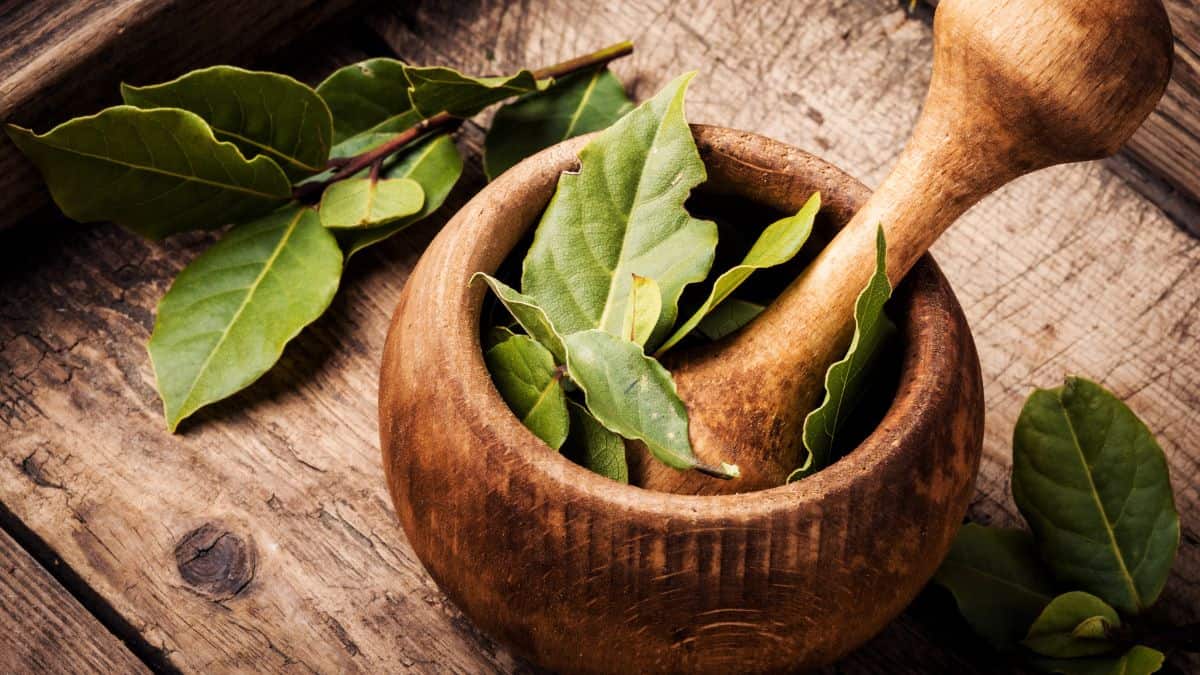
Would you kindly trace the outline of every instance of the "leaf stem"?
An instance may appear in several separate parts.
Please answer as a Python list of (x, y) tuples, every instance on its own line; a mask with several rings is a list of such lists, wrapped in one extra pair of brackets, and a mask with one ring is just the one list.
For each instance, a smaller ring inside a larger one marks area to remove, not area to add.
[[(293, 191), (293, 198), (302, 203), (314, 203), (329, 185), (354, 175), (364, 169), (383, 162), (386, 158), (426, 135), (436, 132), (446, 131), (462, 123), (462, 119), (444, 111), (422, 120), (413, 126), (396, 134), (383, 144), (354, 156), (329, 159), (328, 167), (336, 170), (328, 180), (298, 185)], [(557, 78), (590, 68), (599, 66), (633, 53), (633, 42), (625, 41), (604, 48), (595, 52), (577, 57), (533, 72), (536, 79)]]

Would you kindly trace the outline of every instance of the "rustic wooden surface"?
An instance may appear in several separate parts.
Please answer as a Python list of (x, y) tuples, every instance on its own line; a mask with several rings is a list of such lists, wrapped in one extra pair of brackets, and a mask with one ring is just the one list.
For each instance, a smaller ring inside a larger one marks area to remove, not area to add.
[[(429, 223), (355, 259), (331, 312), (289, 347), (280, 366), (245, 393), (200, 414), (177, 436), (166, 435), (145, 351), (155, 304), (174, 274), (210, 240), (200, 235), (152, 245), (109, 225), (76, 226), (44, 214), (0, 238), (0, 497), (20, 524), (37, 533), (119, 618), (113, 627), (151, 665), (207, 672), (249, 663), (260, 670), (513, 672), (530, 668), (484, 637), (447, 602), (416, 561), (392, 514), (379, 464), (374, 403), (378, 361), (387, 321), (409, 270), (438, 223)], [(1022, 180), (974, 209), (933, 249), (965, 308), (981, 353), (988, 406), (984, 457), (971, 517), (1008, 525), (1019, 521), (1008, 491), (1011, 426), (1031, 387), (1056, 385), (1067, 372), (1097, 378), (1126, 399), (1158, 435), (1170, 461), (1184, 532), (1179, 558), (1161, 603), (1163, 614), (1179, 622), (1200, 620), (1200, 361), (1200, 245), (1102, 164), (1059, 167)], [(517, 3), (429, 0), (416, 6), (383, 7), (365, 18), (403, 58), (488, 72), (548, 63), (627, 37), (637, 40), (638, 52), (615, 68), (642, 99), (683, 69), (700, 68), (689, 102), (690, 119), (758, 131), (820, 154), (872, 185), (878, 184), (914, 122), (928, 80), (930, 33), (927, 23), (909, 18), (891, 1), (780, 3), (651, 0), (613, 5), (536, 0)], [(945, 618), (944, 597), (933, 592), (833, 672), (1008, 672), (1008, 667)], [(462, 139), (472, 170), (444, 212), (452, 212), (480, 183), (477, 126), (467, 126)], [(304, 53), (327, 65), (357, 57), (354, 50), (311, 47)], [(1200, 662), (1175, 656), (1171, 662), (1184, 672), (1200, 670)]]
[[(348, 7), (356, 0), (276, 0), (271, 2), (163, 0), (105, 0), (101, 2), (83, 2), (72, 0), (0, 0), (0, 121), (45, 129), (42, 125), (61, 121), (74, 115), (89, 114), (103, 106), (119, 103), (118, 84), (122, 81), (141, 84), (170, 79), (192, 67), (218, 62), (241, 63), (276, 50)], [(21, 156), (6, 135), (0, 133), (0, 231), (50, 202), (35, 169)]]
[(147, 672), (143, 664), (6, 533), (0, 531), (0, 672), (77, 673), (87, 672), (128, 673)]

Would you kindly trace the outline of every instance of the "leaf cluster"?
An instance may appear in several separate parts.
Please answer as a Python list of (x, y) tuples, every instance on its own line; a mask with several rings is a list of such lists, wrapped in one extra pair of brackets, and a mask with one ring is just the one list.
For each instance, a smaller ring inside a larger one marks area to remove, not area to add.
[(1072, 376), (1059, 388), (1035, 391), (1025, 404), (1015, 429), (1012, 488), (1016, 504), (1031, 530), (1004, 529), (968, 523), (962, 528), (934, 579), (952, 593), (960, 611), (974, 630), (998, 649), (1015, 654), (1040, 670), (1057, 673), (1147, 675), (1160, 669), (1165, 655), (1144, 643), (1153, 641), (1153, 635), (1138, 623), (1163, 590), (1178, 548), (1180, 529), (1165, 456), (1146, 426), (1124, 403), (1096, 383)]
[(628, 43), (571, 62), (584, 69), (551, 67), (563, 82), (525, 70), (503, 77), (472, 77), (444, 67), (415, 67), (390, 58), (371, 59), (336, 70), (315, 88), (281, 74), (223, 66), (205, 68), (157, 85), (120, 87), (124, 104), (64, 123), (41, 135), (9, 123), (6, 131), (21, 151), (39, 168), (59, 209), (76, 221), (111, 221), (154, 240), (181, 232), (231, 226), (217, 242), (182, 271), (160, 303), (149, 348), (169, 430), (203, 406), (246, 387), (276, 363), (286, 343), (325, 311), (338, 287), (345, 259), (428, 217), (440, 207), (458, 181), (464, 166), (450, 134), (455, 122), (511, 97), (524, 96), (499, 114), (500, 128), (488, 136), (489, 170), (495, 173), (553, 142), (603, 126), (629, 103), (603, 61), (628, 52)]
[[(766, 226), (740, 263), (719, 275), (698, 307), (682, 322), (678, 316), (684, 289), (710, 276), (718, 240), (717, 223), (692, 216), (684, 203), (707, 176), (684, 114), (684, 94), (693, 75), (687, 73), (668, 84), (658, 95), (623, 116), (580, 151), (578, 171), (563, 173), (523, 260), (519, 290), (489, 275), (480, 274), (524, 334), (498, 334), (486, 360), (502, 397), (536, 436), (601, 474), (624, 482), (628, 476), (623, 439), (642, 442), (656, 459), (676, 469), (696, 469), (720, 478), (736, 478), (739, 469), (731, 464), (701, 465), (690, 443), (687, 412), (671, 376), (657, 359), (685, 339), (719, 339), (751, 321), (763, 308), (733, 295), (756, 270), (782, 265), (796, 256), (808, 239), (820, 207), (820, 195), (815, 193), (797, 213)], [(857, 334), (845, 360), (830, 369), (827, 400), (812, 415), (812, 454), (803, 471), (814, 471), (832, 460), (832, 440), (861, 391), (872, 359), (888, 336), (890, 324), (881, 312), (891, 290), (883, 270), (886, 246), (879, 231), (879, 270), (859, 301)], [(529, 418), (530, 389), (542, 387), (538, 404), (555, 408), (555, 414)], [(582, 101), (605, 85), (600, 79), (563, 93)], [(582, 113), (560, 122), (563, 128), (592, 116)], [(605, 107), (617, 112), (626, 108), (613, 102)], [(533, 373), (528, 364), (541, 364)]]

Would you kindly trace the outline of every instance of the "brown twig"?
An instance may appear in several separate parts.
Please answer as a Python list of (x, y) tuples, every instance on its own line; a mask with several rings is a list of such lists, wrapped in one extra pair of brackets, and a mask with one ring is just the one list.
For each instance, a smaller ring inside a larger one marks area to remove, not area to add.
[[(299, 185), (293, 191), (293, 199), (303, 203), (314, 203), (330, 184), (348, 178), (369, 167), (380, 164), (388, 157), (410, 144), (431, 133), (449, 130), (461, 123), (462, 119), (443, 111), (421, 121), (406, 130), (399, 132), (383, 144), (355, 156), (332, 158), (327, 165), (336, 172), (326, 180)], [(604, 64), (632, 53), (634, 44), (627, 41), (618, 43), (592, 53), (574, 58), (533, 72), (535, 79), (557, 78)]]

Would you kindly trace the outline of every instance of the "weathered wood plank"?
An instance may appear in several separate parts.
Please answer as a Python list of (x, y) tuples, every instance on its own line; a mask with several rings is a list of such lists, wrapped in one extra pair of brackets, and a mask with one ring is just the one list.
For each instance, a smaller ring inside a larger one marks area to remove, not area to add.
[[(270, 2), (159, 0), (119, 0), (104, 2), (74, 2), (70, 0), (0, 0), (0, 120), (39, 128), (119, 102), (118, 85), (121, 81), (143, 83), (171, 78), (192, 67), (216, 63), (246, 63), (251, 58), (273, 52), (352, 4), (353, 0), (286, 0)], [(22, 157), (6, 136), (0, 133), (0, 230), (13, 224), (50, 201), (34, 168)]]
[(1129, 142), (1126, 151), (1129, 156), (1175, 188), (1179, 195), (1164, 195), (1164, 209), (1175, 212), (1181, 223), (1195, 235), (1200, 236), (1200, 212), (1196, 211), (1196, 204), (1200, 203), (1200, 5), (1194, 0), (1165, 0), (1176, 39), (1175, 59), (1172, 80), (1160, 104), (1144, 125)]
[(143, 664), (24, 550), (7, 534), (0, 530), (0, 673), (65, 673), (102, 672), (115, 674), (148, 672)]
[[(191, 671), (251, 665), (258, 670), (490, 672), (527, 668), (478, 633), (445, 600), (411, 554), (391, 512), (378, 463), (374, 397), (380, 348), (399, 289), (437, 222), (399, 237), (355, 260), (329, 315), (299, 337), (276, 369), (244, 394), (198, 415), (177, 437), (165, 433), (144, 348), (155, 304), (176, 271), (209, 240), (203, 235), (152, 245), (111, 226), (70, 226), (46, 219), (6, 235), (0, 252), (0, 493), (15, 515), (42, 536), (173, 664)], [(971, 517), (1010, 524), (1017, 517), (1008, 493), (1009, 435), (1025, 393), (1073, 371), (1103, 380), (1146, 417), (1170, 456), (1186, 539), (1162, 605), (1174, 620), (1200, 619), (1199, 449), (1190, 444), (1200, 433), (1200, 366), (1197, 362), (1200, 247), (1100, 165), (1078, 165), (1027, 177), (971, 212), (936, 249), (966, 308), (980, 347), (989, 403), (985, 457)], [(628, 37), (638, 40), (638, 52), (616, 68), (643, 98), (680, 70), (700, 68), (688, 107), (691, 119), (760, 131), (824, 155), (872, 184), (881, 180), (916, 116), (928, 77), (930, 30), (887, 0), (813, 4), (658, 0), (586, 7), (564, 0), (533, 0), (517, 3), (430, 0), (415, 8), (385, 8), (373, 20), (398, 53), (414, 60), (493, 72), (551, 62)], [(944, 609), (933, 594), (834, 672), (1010, 672), (1006, 665), (936, 618)], [(447, 210), (481, 183), (475, 168)], [(475, 154), (479, 133), (468, 127), (463, 147)]]

